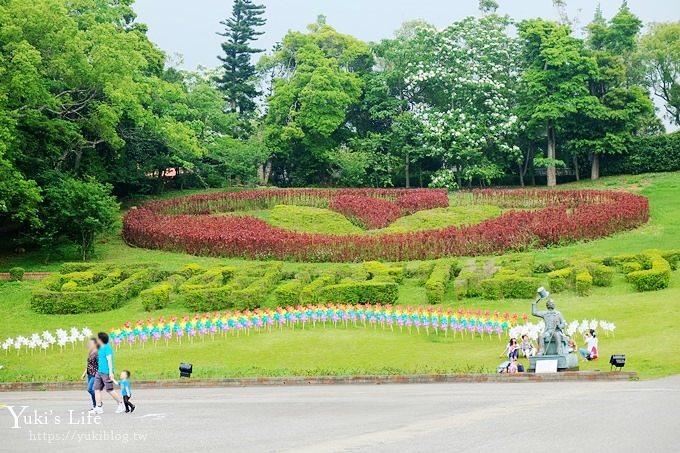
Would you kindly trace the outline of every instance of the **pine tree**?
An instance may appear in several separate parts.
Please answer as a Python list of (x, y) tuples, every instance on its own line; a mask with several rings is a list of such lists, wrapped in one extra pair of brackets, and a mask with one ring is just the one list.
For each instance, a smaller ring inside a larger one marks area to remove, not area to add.
[(266, 7), (262, 5), (254, 4), (252, 0), (234, 0), (231, 17), (219, 23), (225, 26), (225, 33), (217, 33), (227, 39), (222, 45), (224, 55), (218, 58), (223, 62), (224, 74), (218, 78), (219, 87), (224, 93), (230, 112), (247, 113), (254, 111), (256, 106), (254, 99), (258, 94), (254, 80), (256, 73), (255, 68), (251, 61), (251, 56), (264, 51), (251, 46), (263, 32), (257, 30), (267, 22), (263, 17)]

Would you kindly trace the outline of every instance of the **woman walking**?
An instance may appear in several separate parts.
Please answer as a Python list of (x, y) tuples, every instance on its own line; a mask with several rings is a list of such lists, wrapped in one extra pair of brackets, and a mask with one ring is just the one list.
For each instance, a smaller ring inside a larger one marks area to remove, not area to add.
[(96, 408), (96, 403), (94, 387), (95, 377), (98, 365), (98, 346), (95, 338), (91, 338), (87, 343), (88, 354), (86, 367), (80, 379), (86, 379), (87, 383), (87, 392), (90, 394), (92, 402), (92, 409)]

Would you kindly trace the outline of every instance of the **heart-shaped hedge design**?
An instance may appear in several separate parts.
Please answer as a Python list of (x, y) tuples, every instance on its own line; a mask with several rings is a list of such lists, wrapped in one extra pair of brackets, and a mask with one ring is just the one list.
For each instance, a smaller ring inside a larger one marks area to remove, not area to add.
[(415, 232), (374, 235), (350, 235), (308, 234), (276, 228), (257, 218), (245, 216), (220, 217), (215, 213), (267, 209), (280, 204), (290, 204), (334, 209), (372, 228), (391, 223), (389, 219), (421, 210), (449, 205), (445, 190), (409, 189), (292, 189), (287, 190), (257, 190), (199, 195), (154, 202), (130, 211), (124, 218), (123, 236), (129, 244), (146, 248), (185, 252), (197, 255), (265, 259), (277, 259), (314, 262), (329, 261), (336, 262), (370, 260), (399, 261), (457, 256), (488, 255), (595, 239), (641, 226), (650, 218), (647, 198), (624, 192), (585, 190), (479, 190), (471, 192), (471, 204), (498, 205), (511, 211), (478, 224)]

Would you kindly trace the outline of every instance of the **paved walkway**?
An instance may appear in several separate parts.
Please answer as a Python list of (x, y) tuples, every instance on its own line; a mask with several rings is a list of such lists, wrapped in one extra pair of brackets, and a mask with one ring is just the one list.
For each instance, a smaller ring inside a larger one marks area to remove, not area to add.
[(0, 450), (10, 452), (80, 452), (105, 451), (146, 452), (150, 451), (223, 452), (331, 452), (548, 451), (556, 438), (559, 452), (680, 452), (680, 376), (661, 380), (637, 382), (562, 382), (552, 383), (317, 386), (312, 387), (140, 390), (133, 397), (139, 409), (133, 414), (114, 414), (110, 399), (105, 401), (106, 412), (98, 422), (81, 419), (81, 409), (89, 403), (86, 392), (46, 392), (0, 393), (0, 401), (20, 412), (22, 406), (29, 406), (17, 422), (21, 429), (12, 429), (16, 421), (7, 408), (0, 409)]

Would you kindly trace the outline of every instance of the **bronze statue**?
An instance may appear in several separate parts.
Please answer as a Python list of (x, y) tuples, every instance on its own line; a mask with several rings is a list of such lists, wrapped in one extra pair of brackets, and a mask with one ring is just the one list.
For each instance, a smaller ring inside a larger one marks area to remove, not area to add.
[(566, 348), (569, 338), (563, 332), (567, 325), (566, 321), (560, 312), (555, 309), (555, 303), (552, 299), (546, 300), (546, 306), (547, 310), (543, 311), (537, 311), (537, 305), (540, 298), (532, 303), (532, 315), (543, 319), (545, 326), (543, 333), (538, 337), (539, 351), (538, 355), (543, 356), (548, 354), (548, 349), (551, 344), (555, 344), (555, 352), (552, 354), (561, 355), (569, 354)]

